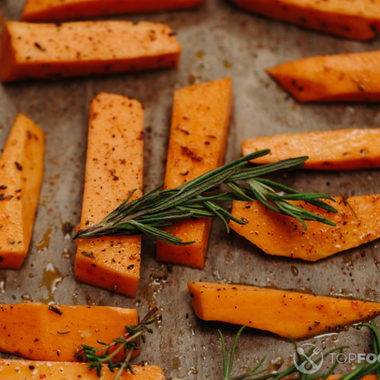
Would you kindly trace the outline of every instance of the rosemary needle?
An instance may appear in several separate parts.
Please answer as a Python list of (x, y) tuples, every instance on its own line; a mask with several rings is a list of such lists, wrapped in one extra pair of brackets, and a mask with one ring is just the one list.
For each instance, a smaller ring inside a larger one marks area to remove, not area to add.
[[(99, 223), (78, 232), (74, 239), (83, 238), (87, 239), (98, 238), (105, 236), (114, 236), (146, 234), (173, 245), (188, 245), (195, 242), (185, 242), (181, 239), (172, 235), (166, 229), (172, 227), (175, 220), (187, 218), (200, 218), (217, 217), (221, 219), (229, 232), (228, 222), (232, 220), (242, 226), (245, 222), (235, 217), (219, 205), (216, 201), (251, 200), (257, 200), (273, 211), (295, 218), (306, 228), (304, 221), (315, 221), (331, 225), (336, 225), (328, 220), (305, 210), (288, 201), (304, 201), (331, 212), (337, 211), (321, 199), (333, 200), (330, 196), (317, 193), (302, 193), (277, 183), (259, 177), (266, 175), (297, 169), (303, 166), (308, 157), (303, 157), (288, 159), (275, 163), (236, 170), (256, 158), (269, 154), (271, 150), (261, 150), (250, 154), (222, 167), (208, 172), (180, 187), (168, 190), (162, 190), (162, 185), (136, 200), (129, 202), (135, 191), (134, 189), (122, 204)], [(220, 184), (225, 184), (233, 191), (220, 194), (214, 192)]]

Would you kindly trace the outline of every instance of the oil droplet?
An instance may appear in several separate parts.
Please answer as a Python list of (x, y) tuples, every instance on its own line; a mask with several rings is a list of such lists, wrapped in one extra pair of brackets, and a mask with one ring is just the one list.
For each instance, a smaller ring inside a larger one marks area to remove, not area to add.
[(196, 76), (192, 75), (194, 74), (189, 74), (188, 79), (188, 81), (190, 85), (194, 85), (196, 81)]
[(95, 300), (92, 299), (90, 294), (91, 293), (87, 291), (86, 294), (86, 303), (89, 305), (95, 306), (97, 305)]
[(178, 370), (180, 367), (180, 361), (179, 357), (176, 356), (175, 358), (174, 356), (172, 368), (174, 370)]
[(284, 362), (284, 359), (282, 357), (278, 357), (278, 358), (272, 360), (269, 366), (269, 373), (276, 372), (280, 369)]
[[(199, 357), (195, 356), (193, 358), (193, 365), (188, 368), (187, 373), (189, 375), (195, 375), (199, 373), (198, 368), (198, 358)], [(196, 346), (194, 345), (191, 347), (194, 352), (196, 351)]]
[(31, 273), (29, 273), (28, 276), (28, 278), (32, 279), (33, 277), (34, 279), (34, 275)]
[(354, 267), (352, 257), (353, 256), (349, 253), (345, 253), (347, 254), (344, 254), (343, 258), (343, 262), (347, 267), (352, 268)]
[(62, 256), (63, 258), (70, 259), (72, 258), (72, 254), (66, 247), (63, 251)]
[(330, 295), (334, 295), (342, 297), (352, 298), (353, 299), (355, 298), (353, 293), (351, 291), (344, 289), (336, 289), (338, 290), (330, 291)]
[(300, 292), (307, 294), (311, 294), (314, 295), (314, 293), (310, 287), (306, 286), (302, 286), (295, 291)]
[(31, 296), (27, 294), (23, 294), (21, 297), (22, 301), (22, 303), (27, 303), (31, 302)]
[(189, 331), (191, 335), (191, 336), (195, 336), (195, 329), (193, 325), (193, 324), (190, 323), (189, 327)]
[(292, 266), (291, 267), (291, 271), (293, 275), (294, 276), (298, 276), (299, 272), (297, 268), (298, 267)]
[(74, 227), (70, 222), (66, 222), (62, 224), (62, 231), (64, 235), (64, 236), (69, 235), (70, 235), (74, 228)]
[(6, 286), (6, 277), (4, 275), (0, 274), (0, 294), (3, 294), (5, 292)]
[(37, 250), (40, 251), (47, 249), (49, 247), (51, 234), (52, 230), (52, 226), (50, 225), (45, 232), (42, 239), (41, 240), (36, 246)]
[(224, 60), (224, 67), (227, 68), (231, 68), (232, 67), (232, 63), (226, 60)]
[(76, 292), (74, 295), (73, 293), (72, 299), (73, 305), (78, 305), (78, 295)]
[(48, 291), (48, 295), (42, 297), (41, 302), (45, 303), (46, 304), (54, 304), (55, 301), (53, 295), (57, 288), (58, 284), (62, 281), (63, 277), (59, 270), (52, 264), (50, 262), (46, 267), (43, 273), (43, 277), (39, 285), (39, 287), (45, 286), (46, 287)]
[(204, 56), (204, 51), (203, 50), (199, 50), (197, 53), (197, 58), (202, 59)]
[(199, 373), (199, 372), (196, 366), (193, 366), (189, 368), (187, 374), (190, 375), (195, 374), (195, 375)]
[(145, 285), (142, 289), (139, 294), (141, 297), (145, 298), (148, 303), (150, 308), (153, 308), (157, 306), (157, 302), (156, 297), (164, 288), (165, 284), (167, 283), (168, 273), (167, 268), (161, 265), (160, 267), (153, 269), (153, 271), (150, 275), (149, 283)]

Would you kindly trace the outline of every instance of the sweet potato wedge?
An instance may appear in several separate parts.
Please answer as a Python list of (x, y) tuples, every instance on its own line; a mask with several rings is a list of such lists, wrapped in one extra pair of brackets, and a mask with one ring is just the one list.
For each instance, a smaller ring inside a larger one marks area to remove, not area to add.
[(20, 81), (33, 78), (46, 79), (57, 79), (62, 77), (81, 76), (97, 74), (106, 74), (162, 68), (174, 68), (178, 66), (181, 48), (174, 34), (167, 25), (147, 22), (140, 22), (136, 24), (125, 21), (99, 21), (95, 22), (82, 22), (59, 24), (38, 24), (18, 22), (9, 22), (5, 23), (1, 38), (0, 76), (3, 82)]
[[(107, 365), (103, 366), (101, 377), (98, 377), (95, 370), (89, 371), (87, 363), (57, 362), (49, 362), (18, 360), (0, 359), (0, 375), (2, 380), (38, 380), (42, 379), (49, 380), (78, 380), (82, 379), (87, 380), (113, 380), (115, 376), (115, 372), (113, 373), (109, 370)], [(132, 366), (135, 376), (128, 371), (123, 372), (119, 379), (124, 380), (165, 380), (161, 367), (150, 365), (145, 366), (136, 365)]]
[[(177, 187), (205, 173), (222, 165), (225, 151), (232, 108), (232, 86), (230, 77), (188, 87), (175, 91), (174, 98), (171, 131), (169, 145), (165, 181), (165, 188), (170, 189)], [(183, 246), (175, 246), (159, 241), (157, 243), (157, 257), (158, 261), (188, 266), (202, 269), (204, 266), (212, 220), (208, 219), (186, 220), (176, 223), (172, 234), (180, 238), (184, 241), (195, 241), (193, 245)]]
[(293, 133), (281, 134), (273, 136), (259, 137), (243, 141), (241, 146), (243, 156), (261, 149), (269, 149), (272, 151), (267, 155), (254, 160), (256, 164), (267, 164), (290, 158), (304, 156), (310, 156), (303, 167), (306, 169), (329, 170), (350, 170), (366, 168), (380, 168), (380, 129), (342, 129), (344, 130), (314, 131), (303, 133)]
[(257, 329), (269, 331), (285, 338), (291, 337), (298, 339), (329, 331), (333, 331), (344, 326), (374, 317), (380, 314), (380, 304), (371, 302), (351, 300), (344, 298), (319, 296), (290, 291), (249, 286), (196, 282), (188, 282), (188, 287), (194, 312), (200, 318), (204, 320), (218, 321), (248, 326)]
[[(362, 376), (361, 380), (378, 380), (378, 379), (377, 375), (367, 375), (363, 377)], [(336, 380), (345, 375), (342, 374), (337, 374), (333, 375), (329, 375), (326, 380)]]
[(349, 1), (333, 0), (326, 1), (310, 0), (231, 0), (237, 5), (242, 8), (264, 16), (288, 22), (304, 27), (336, 35), (347, 38), (361, 40), (367, 40), (375, 37), (380, 27), (380, 6), (378, 2), (369, 0), (353, 0)]
[(301, 224), (293, 218), (282, 215), (268, 209), (259, 202), (244, 202), (234, 201), (231, 213), (236, 217), (245, 221), (246, 225), (240, 225), (231, 221), (230, 227), (239, 234), (256, 245), (267, 254), (296, 258), (311, 261), (315, 261), (325, 258), (334, 254), (372, 241), (380, 237), (380, 195), (363, 195), (365, 196), (335, 197), (336, 202), (326, 201), (339, 211), (335, 214), (301, 202), (295, 202), (301, 207), (334, 222), (335, 227), (315, 222), (306, 222), (307, 230), (305, 231)]
[(24, 303), (11, 305), (0, 305), (0, 351), (36, 360), (69, 362), (77, 361), (76, 353), (82, 349), (81, 344), (97, 347), (101, 347), (96, 341), (109, 342), (125, 333), (124, 326), (138, 323), (137, 310), (111, 307), (77, 306), (52, 306), (36, 303)]
[(11, 130), (0, 159), (0, 268), (20, 269), (28, 251), (33, 228), (36, 211), (39, 200), (41, 185), (43, 177), (45, 136), (43, 132), (34, 122), (23, 115), (19, 114)]
[(64, 21), (78, 19), (87, 19), (92, 17), (112, 15), (113, 14), (119, 14), (145, 12), (174, 10), (194, 8), (200, 6), (205, 0), (137, 0), (42, 0), (28, 0), (25, 5), (21, 17), (23, 21), (36, 22), (47, 22)]
[(323, 56), (302, 59), (282, 64), (267, 70), (267, 73), (280, 83), (285, 89), (301, 102), (310, 102), (319, 101), (328, 102), (339, 101), (362, 102), (380, 102), (380, 51), (369, 52)]
[[(142, 196), (144, 116), (142, 105), (138, 101), (117, 95), (101, 93), (91, 102), (84, 193), (80, 229), (88, 227), (99, 222), (124, 201), (133, 189), (137, 189), (131, 200)], [(75, 276), (78, 281), (87, 283), (131, 297), (135, 296), (140, 276), (141, 246), (141, 236), (124, 236), (120, 237), (107, 237), (96, 239), (77, 239), (77, 252), (75, 262)]]

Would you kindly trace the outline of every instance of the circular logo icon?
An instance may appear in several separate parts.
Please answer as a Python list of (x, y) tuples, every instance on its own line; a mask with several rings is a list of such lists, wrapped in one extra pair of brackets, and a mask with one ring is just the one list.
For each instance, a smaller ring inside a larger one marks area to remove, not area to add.
[[(323, 361), (323, 353), (321, 348), (310, 343), (306, 343), (301, 346), (297, 347), (296, 351), (293, 356), (293, 360), (294, 364), (298, 371), (304, 374), (312, 374), (318, 371), (322, 367)], [(303, 359), (302, 363), (297, 363), (298, 356), (301, 360)], [(311, 354), (307, 354), (311, 351)]]

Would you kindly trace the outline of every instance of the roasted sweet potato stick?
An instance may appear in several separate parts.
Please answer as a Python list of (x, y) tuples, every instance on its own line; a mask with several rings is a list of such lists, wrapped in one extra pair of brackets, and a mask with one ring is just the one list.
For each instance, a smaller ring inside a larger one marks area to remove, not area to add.
[(93, 17), (117, 14), (174, 10), (194, 8), (202, 4), (204, 0), (135, 0), (42, 0), (28, 0), (24, 7), (22, 15), (22, 20), (32, 22), (50, 22), (80, 19), (87, 19)]
[(137, 310), (110, 307), (78, 306), (50, 306), (38, 303), (23, 303), (11, 305), (0, 305), (0, 351), (24, 357), (30, 359), (46, 361), (57, 361), (70, 362), (79, 360), (76, 355), (82, 348), (82, 344), (100, 348), (102, 346), (96, 341), (107, 342), (125, 334), (124, 326), (138, 323)]
[(310, 261), (316, 261), (340, 252), (372, 241), (380, 237), (380, 195), (364, 195), (366, 196), (335, 197), (336, 202), (326, 201), (339, 211), (334, 214), (311, 205), (300, 202), (295, 203), (302, 208), (322, 216), (335, 223), (335, 227), (315, 222), (305, 222), (307, 226), (306, 232), (299, 222), (294, 219), (277, 213), (268, 209), (258, 202), (245, 202), (233, 201), (232, 215), (245, 221), (246, 225), (239, 225), (231, 221), (230, 227), (238, 233), (256, 245), (267, 254), (297, 258)]
[(297, 339), (306, 337), (324, 332), (335, 331), (341, 327), (372, 318), (380, 314), (380, 304), (371, 302), (351, 300), (343, 298), (320, 296), (290, 291), (249, 286), (198, 282), (187, 282), (193, 308), (197, 316), (203, 320), (224, 322), (248, 326), (257, 329), (269, 331), (285, 338), (291, 337)]
[[(226, 78), (215, 81), (204, 83), (184, 88), (176, 91), (174, 97), (173, 111), (165, 180), (165, 188), (170, 189), (175, 188), (205, 173), (222, 165), (227, 139), (232, 107), (232, 87), (230, 78)], [(180, 238), (184, 241), (195, 241), (195, 243), (187, 246), (176, 246), (157, 241), (157, 260), (177, 264), (203, 269), (204, 265), (212, 219), (208, 219), (186, 220), (177, 222), (172, 234)]]
[(270, 149), (271, 151), (268, 155), (255, 159), (255, 163), (262, 164), (274, 163), (285, 159), (302, 156), (309, 156), (303, 168), (322, 170), (350, 170), (366, 168), (380, 168), (380, 129), (344, 129), (342, 130), (320, 131), (315, 131), (303, 133), (290, 133), (271, 136), (253, 138), (242, 142), (242, 154), (245, 155), (263, 149)]
[[(361, 380), (378, 380), (378, 379), (377, 375), (367, 375), (363, 377), (362, 376)], [(326, 378), (326, 380), (337, 380), (343, 376), (345, 376), (342, 374), (337, 374), (335, 375), (331, 375)]]
[[(0, 360), (0, 375), (2, 380), (55, 380), (78, 380), (82, 379), (87, 380), (113, 380), (116, 372), (112, 373), (108, 368), (108, 366), (104, 365), (102, 371), (100, 379), (96, 374), (96, 370), (89, 371), (87, 364), (83, 363), (59, 362), (49, 362), (1, 359)], [(165, 380), (161, 367), (150, 365), (144, 366), (134, 365), (132, 368), (135, 374), (125, 370), (119, 378), (121, 380)]]
[(347, 38), (361, 40), (367, 40), (375, 37), (380, 27), (380, 5), (377, 1), (367, 0), (348, 0), (344, 1), (338, 0), (321, 1), (317, 0), (233, 0), (238, 6), (258, 14), (299, 25), (303, 27), (337, 35)]
[(31, 120), (20, 114), (17, 118), (4, 147), (4, 150), (0, 158), (0, 268), (20, 269), (28, 251), (33, 228), (36, 211), (39, 200), (41, 185), (43, 177), (45, 136), (41, 129)]
[(339, 101), (362, 102), (380, 102), (380, 51), (323, 56), (302, 59), (282, 64), (267, 70), (268, 74), (275, 79), (300, 102), (312, 102), (316, 101), (327, 102)]
[(181, 48), (174, 34), (167, 25), (147, 22), (134, 23), (125, 21), (95, 21), (93, 22), (81, 22), (58, 24), (38, 24), (19, 22), (9, 22), (5, 23), (1, 38), (0, 76), (3, 82), (20, 81), (34, 78), (43, 79), (56, 79), (65, 77), (115, 73), (162, 68), (174, 68), (178, 66)]
[[(84, 193), (80, 230), (99, 222), (127, 198), (132, 190), (137, 189), (131, 200), (138, 198), (142, 193), (143, 169), (143, 139), (144, 117), (142, 105), (138, 101), (117, 95), (101, 93), (91, 102)], [(119, 293), (131, 297), (135, 296), (140, 276), (140, 268), (141, 236), (106, 237), (97, 239), (77, 240), (77, 253), (75, 261), (75, 276), (77, 280)]]

